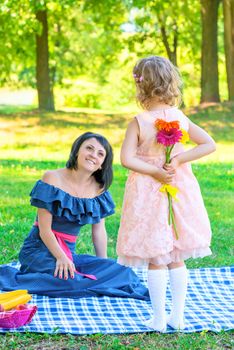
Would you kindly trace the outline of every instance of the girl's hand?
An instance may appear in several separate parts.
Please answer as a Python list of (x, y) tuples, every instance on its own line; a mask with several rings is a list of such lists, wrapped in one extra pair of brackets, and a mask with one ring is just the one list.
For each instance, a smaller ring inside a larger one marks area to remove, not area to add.
[(170, 163), (166, 163), (163, 168), (168, 171), (170, 171), (168, 172), (172, 171), (176, 172), (177, 168), (181, 165), (180, 164), (179, 160), (177, 156), (173, 157), (175, 158), (172, 158)]
[(68, 278), (68, 271), (69, 273), (71, 278), (74, 278), (75, 267), (73, 263), (68, 257), (64, 256), (64, 257), (57, 259), (56, 263), (56, 267), (54, 273), (54, 277), (58, 277), (57, 276), (61, 279), (64, 278), (66, 281)]
[(158, 169), (157, 173), (153, 176), (155, 179), (162, 183), (168, 184), (172, 182), (175, 174), (175, 170), (173, 169), (168, 170), (164, 169)]

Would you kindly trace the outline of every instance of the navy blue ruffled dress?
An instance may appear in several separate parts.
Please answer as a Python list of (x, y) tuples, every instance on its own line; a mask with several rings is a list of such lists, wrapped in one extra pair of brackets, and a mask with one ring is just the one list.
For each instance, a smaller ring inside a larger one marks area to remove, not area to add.
[[(34, 224), (28, 236), (25, 240), (19, 255), (19, 260), (21, 264), (20, 270), (4, 265), (0, 267), (0, 289), (4, 290), (27, 289), (30, 293), (55, 297), (63, 297), (76, 298), (96, 296), (103, 296), (135, 298), (145, 300), (149, 298), (148, 291), (141, 283), (139, 279), (131, 269), (118, 264), (113, 260), (75, 253), (75, 240), (79, 233), (82, 226), (86, 224), (93, 224), (98, 223), (101, 219), (114, 213), (114, 205), (110, 193), (106, 191), (100, 195), (94, 198), (78, 198), (71, 195), (56, 187), (39, 180), (35, 185), (30, 194), (31, 198), (31, 204), (39, 208), (46, 208), (52, 215), (52, 229), (54, 233), (62, 233), (63, 237), (62, 242), (68, 250), (77, 270), (74, 279), (69, 277), (67, 281), (53, 276), (56, 264), (56, 260), (40, 238), (38, 224)], [(87, 275), (95, 275), (96, 280), (88, 278)]]

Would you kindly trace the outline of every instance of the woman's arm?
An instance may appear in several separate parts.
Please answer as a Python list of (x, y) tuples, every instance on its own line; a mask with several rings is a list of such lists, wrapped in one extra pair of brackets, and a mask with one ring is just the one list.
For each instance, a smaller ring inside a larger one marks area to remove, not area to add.
[(73, 279), (74, 275), (75, 268), (73, 262), (67, 257), (65, 253), (59, 245), (57, 240), (51, 229), (52, 220), (52, 216), (46, 209), (38, 208), (38, 215), (39, 233), (41, 238), (43, 242), (49, 250), (56, 260), (56, 267), (54, 273), (54, 277), (57, 277), (57, 275), (61, 278), (68, 279), (68, 272)]
[(170, 183), (172, 180), (174, 175), (174, 171), (172, 170), (169, 172), (164, 169), (161, 169), (142, 160), (137, 157), (136, 154), (138, 142), (139, 132), (138, 122), (134, 119), (129, 125), (126, 132), (125, 139), (123, 143), (120, 156), (122, 165), (127, 168), (136, 172), (152, 176), (156, 179), (161, 182)]
[(38, 211), (39, 234), (42, 240), (49, 250), (53, 256), (57, 259), (58, 259), (64, 256), (65, 254), (59, 245), (57, 240), (51, 229), (52, 220), (52, 216), (50, 212), (49, 212), (45, 209), (39, 208)]
[(102, 219), (99, 223), (95, 224), (92, 225), (92, 238), (95, 250), (96, 256), (104, 258), (107, 258), (107, 235), (105, 225), (105, 219)]
[[(50, 212), (45, 209), (39, 208), (38, 211), (38, 215), (39, 233), (41, 238), (43, 242), (49, 250), (56, 260), (56, 267), (54, 272), (54, 276), (57, 277), (57, 274), (61, 278), (68, 279), (68, 271), (73, 279), (74, 275), (75, 268), (73, 262), (67, 257), (65, 253), (60, 246), (55, 236), (52, 231), (51, 227), (52, 223), (52, 216)], [(56, 175), (55, 175), (53, 171), (47, 171), (42, 178), (43, 181), (49, 184), (56, 186), (58, 185), (58, 179)]]
[(189, 121), (189, 134), (191, 141), (192, 141), (198, 145), (189, 150), (179, 154), (174, 157), (169, 165), (165, 165), (165, 169), (169, 170), (170, 169), (175, 169), (180, 165), (184, 163), (199, 159), (215, 151), (216, 150), (216, 146), (214, 141), (211, 136), (201, 128), (195, 124), (193, 122)]

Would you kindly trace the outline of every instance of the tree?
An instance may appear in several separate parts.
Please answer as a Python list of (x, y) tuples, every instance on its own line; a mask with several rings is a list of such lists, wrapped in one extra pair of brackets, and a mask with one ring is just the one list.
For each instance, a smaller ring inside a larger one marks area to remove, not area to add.
[(54, 111), (55, 107), (54, 108), (54, 103), (53, 88), (50, 75), (49, 62), (48, 34), (47, 10), (45, 9), (43, 10), (38, 10), (36, 13), (36, 17), (40, 24), (42, 28), (41, 33), (36, 33), (36, 76), (38, 96), (39, 109), (50, 111)]
[(122, 32), (121, 25), (124, 21), (125, 6), (122, 1), (108, 0), (104, 2), (97, 2), (93, 0), (7, 0), (3, 0), (5, 5), (0, 7), (0, 34), (5, 45), (2, 49), (0, 59), (1, 77), (1, 84), (8, 82), (14, 77), (14, 85), (21, 84), (36, 86), (38, 91), (39, 109), (54, 110), (53, 93), (54, 84), (62, 85), (82, 74), (101, 83), (105, 83), (110, 69), (123, 47), (123, 43), (121, 39)]
[[(42, 0), (38, 2), (34, 0), (30, 1), (22, 0), (5, 0), (3, 5), (0, 9), (0, 18), (4, 28), (2, 32), (6, 45), (5, 53), (10, 60), (6, 63), (2, 61), (1, 64), (5, 73), (3, 77), (3, 83), (11, 79), (15, 72), (21, 81), (24, 81), (32, 86), (37, 86), (38, 93), (39, 109), (54, 110), (53, 93), (50, 82), (49, 63), (48, 32), (46, 1)], [(17, 80), (15, 83), (18, 84)]]
[[(178, 0), (173, 1), (167, 0), (159, 0), (155, 1), (149, 0), (134, 0), (129, 3), (129, 12), (130, 10), (129, 22), (135, 26), (135, 41), (143, 43), (144, 41), (144, 46), (149, 46), (149, 43), (154, 41), (154, 46), (150, 45), (152, 51), (156, 52), (156, 54), (166, 55), (174, 65), (178, 65), (179, 55), (186, 56), (190, 62), (198, 50), (199, 44), (199, 22), (198, 24), (199, 11), (198, 4), (191, 0), (182, 1)], [(183, 55), (182, 48), (185, 48), (185, 55)], [(187, 20), (185, 22), (185, 16)]]
[(226, 70), (227, 74), (228, 92), (228, 97), (230, 101), (234, 101), (234, 0), (223, 0), (224, 23), (224, 40), (225, 50)]
[(206, 102), (220, 102), (219, 91), (218, 68), (218, 59), (217, 28), (218, 14), (219, 0), (201, 0), (201, 10), (202, 32), (202, 44), (201, 67), (201, 103)]
[[(79, 1), (71, 0), (57, 0), (52, 1), (46, 0), (41, 0), (40, 2), (33, 0), (31, 5), (35, 13), (36, 18), (40, 25), (40, 32), (36, 32), (36, 75), (39, 109), (50, 111), (55, 111), (53, 89), (54, 81), (55, 77), (54, 77), (56, 69), (54, 65), (53, 70), (53, 74), (50, 68), (49, 51), (49, 47), (48, 43), (49, 39), (48, 22), (48, 13), (58, 12), (62, 15), (62, 11), (66, 12), (66, 9), (75, 4), (80, 2)], [(47, 10), (50, 9), (50, 12)]]
[(28, 85), (30, 81), (32, 87), (35, 83), (35, 71), (32, 66), (32, 62), (34, 62), (35, 52), (35, 42), (34, 40), (35, 34), (38, 29), (37, 22), (30, 9), (26, 1), (19, 4), (17, 0), (4, 0), (0, 7), (0, 33), (1, 41), (0, 68), (0, 82), (2, 86), (6, 83), (18, 86), (19, 80), (23, 80)]

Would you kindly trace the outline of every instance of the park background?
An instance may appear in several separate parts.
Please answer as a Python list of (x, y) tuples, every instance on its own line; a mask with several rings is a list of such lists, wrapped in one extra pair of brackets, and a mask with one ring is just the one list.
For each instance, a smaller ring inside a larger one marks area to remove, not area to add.
[[(154, 54), (167, 57), (180, 69), (183, 80), (183, 110), (194, 122), (206, 129), (217, 142), (217, 151), (212, 155), (193, 163), (193, 170), (199, 181), (213, 230), (212, 256), (203, 259), (188, 260), (188, 268), (233, 265), (233, 221), (230, 209), (233, 204), (233, 180), (234, 68), (234, 0), (177, 0), (173, 1), (149, 0), (105, 0), (101, 1), (69, 0), (46, 1), (42, 0), (2, 0), (0, 4), (0, 36), (1, 40), (0, 71), (0, 240), (1, 249), (0, 263), (6, 263), (17, 259), (19, 249), (31, 226), (35, 216), (35, 210), (29, 206), (29, 193), (35, 181), (40, 178), (45, 170), (63, 167), (68, 157), (72, 141), (84, 131), (100, 132), (109, 139), (114, 149), (114, 181), (111, 192), (116, 203), (116, 215), (107, 219), (108, 243), (108, 255), (116, 258), (115, 247), (127, 170), (120, 166), (119, 153), (127, 124), (140, 109), (135, 102), (135, 92), (132, 69), (137, 59)], [(119, 336), (99, 335), (80, 337), (54, 335), (12, 334), (1, 336), (0, 349), (101, 349), (231, 349), (233, 345), (232, 338), (233, 333), (203, 333), (163, 335), (157, 333)], [(89, 228), (84, 228), (76, 251), (93, 254)]]

